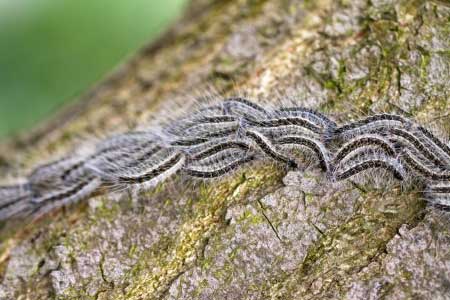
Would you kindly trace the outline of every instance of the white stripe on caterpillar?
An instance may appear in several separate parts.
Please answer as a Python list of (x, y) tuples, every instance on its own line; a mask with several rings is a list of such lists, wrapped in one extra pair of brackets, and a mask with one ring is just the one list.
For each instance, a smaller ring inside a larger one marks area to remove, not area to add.
[(242, 150), (247, 151), (250, 149), (250, 145), (245, 142), (243, 142), (231, 140), (232, 141), (227, 141), (219, 143), (208, 148), (200, 152), (193, 155), (190, 159), (190, 161), (195, 161), (204, 159), (216, 154), (227, 149), (237, 148)]
[(246, 119), (250, 120), (267, 117), (268, 111), (263, 107), (244, 98), (240, 97), (234, 97), (226, 99), (222, 102), (223, 111), (225, 114), (237, 116)]
[(425, 136), (429, 143), (433, 145), (435, 149), (436, 149), (441, 152), (444, 156), (448, 165), (450, 165), (450, 147), (443, 142), (438, 138), (435, 136), (427, 129), (422, 126), (418, 126), (417, 128), (419, 132), (423, 134)]
[[(251, 156), (255, 158), (258, 158), (257, 154), (250, 150), (245, 150), (237, 148), (231, 148), (229, 149), (225, 149), (210, 156), (203, 158), (199, 160), (190, 160), (185, 164), (186, 168), (194, 169), (201, 171), (209, 171), (226, 168), (231, 164), (237, 160), (243, 159), (246, 157)], [(261, 156), (258, 157), (261, 158)]]
[[(58, 189), (46, 194), (42, 195), (33, 195), (31, 202), (40, 206), (47, 202), (55, 203), (59, 201), (65, 201), (68, 199), (74, 199), (66, 201), (72, 202), (82, 198), (87, 195), (87, 191), (93, 192), (97, 188), (100, 186), (100, 179), (96, 176), (90, 175), (77, 182), (73, 182), (70, 186), (63, 186)], [(94, 182), (96, 184), (90, 184)]]
[(413, 123), (409, 120), (401, 116), (393, 114), (375, 114), (377, 115), (370, 116), (364, 119), (359, 120), (355, 122), (352, 122), (336, 128), (333, 133), (333, 138), (348, 138), (363, 134), (366, 134), (375, 131), (381, 131), (386, 130), (390, 128), (410, 128)]
[(285, 117), (273, 118), (262, 120), (253, 121), (248, 121), (248, 123), (251, 127), (260, 128), (270, 128), (288, 126), (293, 126), (308, 130), (316, 134), (322, 134), (322, 129), (313, 122), (307, 118), (299, 116), (294, 116), (292, 117)]
[(426, 179), (436, 181), (450, 181), (450, 171), (437, 171), (429, 168), (425, 166), (411, 150), (405, 149), (401, 155), (401, 159), (405, 161), (406, 163), (412, 170), (421, 175)]
[(185, 155), (180, 152), (175, 151), (159, 162), (145, 163), (143, 167), (135, 169), (119, 170), (115, 173), (106, 172), (97, 168), (93, 168), (93, 172), (98, 172), (98, 174), (105, 182), (109, 182), (116, 185), (131, 185), (151, 182), (155, 184), (166, 178), (180, 169), (184, 165), (185, 159)]
[(170, 145), (176, 147), (176, 146), (183, 147), (191, 147), (196, 146), (207, 143), (213, 139), (218, 139), (236, 135), (236, 129), (234, 128), (227, 128), (225, 129), (219, 129), (210, 133), (208, 133), (200, 137), (180, 137), (170, 142)]
[(348, 142), (341, 146), (339, 150), (333, 159), (333, 166), (338, 164), (351, 153), (356, 150), (363, 147), (367, 148), (368, 147), (374, 147), (381, 150), (388, 156), (395, 157), (396, 151), (394, 147), (388, 140), (383, 137), (379, 135), (369, 134), (363, 134), (365, 135), (358, 136), (352, 139)]
[(445, 194), (449, 194), (450, 196), (450, 182), (435, 182), (431, 184), (430, 183), (427, 187), (427, 190), (434, 193)]
[(253, 140), (258, 147), (268, 156), (273, 159), (280, 162), (287, 164), (288, 167), (292, 168), (296, 168), (298, 167), (296, 162), (280, 153), (279, 152), (268, 138), (262, 134), (255, 130), (246, 130), (246, 136)]
[(330, 170), (329, 165), (329, 161), (328, 152), (322, 143), (313, 139), (307, 137), (299, 136), (287, 136), (280, 138), (275, 141), (277, 145), (288, 145), (303, 146), (311, 150), (316, 155), (319, 160), (319, 165), (323, 170), (327, 172)]
[(402, 165), (397, 160), (380, 154), (361, 158), (348, 164), (348, 166), (343, 166), (343, 171), (336, 170), (334, 177), (335, 180), (339, 181), (347, 179), (364, 171), (371, 169), (378, 168), (383, 169), (389, 171), (397, 180), (402, 180), (406, 177), (406, 173)]
[(391, 128), (388, 132), (392, 138), (398, 141), (402, 140), (407, 141), (406, 145), (416, 150), (427, 159), (431, 162), (438, 168), (444, 169), (447, 168), (446, 162), (437, 156), (428, 148), (416, 137), (411, 133), (403, 129)]
[(450, 209), (450, 182), (432, 182), (427, 185), (424, 191), (425, 199), (431, 203), (439, 208), (443, 209), (448, 210)]
[(33, 206), (30, 215), (35, 219), (36, 219), (49, 212), (57, 208), (89, 198), (92, 194), (96, 192), (101, 185), (101, 181), (98, 177), (94, 176), (88, 176), (71, 186), (69, 186), (61, 189), (57, 191), (54, 191), (39, 198), (34, 198), (32, 202)]
[(8, 186), (4, 186), (0, 187), (0, 221), (17, 216), (21, 216), (31, 209), (31, 203), (32, 193), (30, 187), (28, 183), (24, 183), (16, 185)]
[(224, 115), (215, 115), (211, 116), (206, 116), (195, 118), (197, 119), (188, 120), (184, 123), (179, 124), (178, 127), (172, 128), (171, 133), (176, 136), (199, 136), (204, 135), (211, 131), (215, 131), (228, 128), (235, 128), (236, 130), (239, 125), (239, 118), (234, 116)]
[(334, 134), (335, 129), (337, 128), (337, 124), (322, 113), (313, 110), (308, 108), (300, 107), (288, 107), (286, 108), (281, 108), (273, 112), (273, 115), (277, 117), (285, 117), (298, 116), (309, 120), (315, 124), (322, 129), (322, 133), (325, 141), (331, 139)]
[(246, 155), (242, 157), (234, 160), (226, 164), (222, 164), (222, 165), (218, 167), (213, 169), (209, 168), (199, 168), (187, 167), (183, 168), (183, 172), (192, 177), (203, 178), (212, 178), (219, 177), (231, 172), (241, 166), (255, 159), (254, 155)]

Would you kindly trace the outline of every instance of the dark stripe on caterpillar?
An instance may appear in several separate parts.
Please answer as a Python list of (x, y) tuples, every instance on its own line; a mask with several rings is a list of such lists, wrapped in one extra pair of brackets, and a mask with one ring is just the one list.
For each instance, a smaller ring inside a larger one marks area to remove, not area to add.
[(184, 168), (183, 171), (188, 175), (193, 177), (204, 178), (212, 178), (219, 177), (226, 174), (242, 165), (251, 161), (254, 159), (254, 155), (249, 155), (237, 160), (232, 162), (227, 165), (222, 167), (218, 169), (210, 170), (199, 170), (188, 168)]
[(61, 191), (56, 191), (45, 196), (44, 196), (37, 198), (33, 198), (31, 202), (35, 204), (41, 204), (45, 202), (52, 201), (57, 201), (74, 196), (75, 195), (81, 191), (88, 185), (97, 177), (94, 176), (90, 176), (70, 187), (59, 190)]
[(239, 104), (246, 106), (250, 108), (258, 111), (264, 114), (267, 114), (267, 112), (263, 107), (258, 105), (255, 103), (248, 100), (244, 98), (238, 97), (230, 97), (232, 98), (228, 98), (223, 101), (223, 107), (225, 108), (226, 112), (228, 112), (232, 105), (236, 103)]
[(357, 162), (353, 164), (343, 171), (339, 173), (335, 174), (335, 179), (339, 181), (347, 179), (361, 172), (369, 169), (378, 168), (384, 169), (392, 173), (395, 178), (399, 180), (403, 180), (405, 176), (403, 170), (399, 164), (394, 160), (388, 158), (382, 157), (375, 157), (371, 158)]
[(340, 148), (333, 160), (333, 164), (336, 165), (341, 161), (349, 154), (356, 149), (367, 146), (374, 146), (378, 148), (381, 148), (386, 155), (393, 157), (397, 154), (393, 146), (381, 136), (375, 135), (364, 135), (355, 138), (351, 140)]
[(116, 179), (118, 183), (134, 184), (142, 183), (150, 180), (160, 175), (169, 170), (176, 165), (184, 158), (184, 154), (177, 152), (162, 162), (158, 165), (154, 166), (151, 170), (141, 175), (135, 176), (120, 176)]
[(275, 114), (284, 113), (295, 113), (293, 114), (299, 113), (303, 115), (307, 115), (316, 120), (331, 128), (336, 128), (337, 124), (333, 121), (323, 114), (312, 109), (300, 107), (289, 107), (285, 108), (281, 108), (275, 111)]
[(438, 147), (445, 153), (450, 157), (450, 147), (448, 146), (435, 136), (428, 130), (425, 128), (421, 126), (418, 126), (417, 129), (423, 134)]
[(210, 141), (209, 138), (216, 138), (225, 137), (230, 135), (236, 133), (236, 129), (224, 129), (226, 130), (221, 130), (214, 132), (208, 134), (203, 137), (197, 138), (178, 139), (172, 142), (171, 141), (171, 146), (194, 146), (202, 144)]
[(450, 180), (450, 172), (441, 172), (443, 173), (433, 171), (429, 169), (420, 163), (410, 151), (406, 150), (402, 153), (401, 157), (412, 169), (418, 173), (423, 175), (426, 178), (430, 180), (436, 180), (443, 181)]
[(370, 116), (364, 119), (341, 126), (336, 128), (334, 132), (336, 135), (340, 135), (346, 133), (344, 132), (354, 130), (367, 125), (381, 121), (395, 121), (400, 123), (404, 125), (409, 123), (410, 121), (401, 116), (392, 114), (375, 114), (377, 115)]
[(404, 130), (395, 128), (391, 128), (388, 132), (400, 137), (401, 137), (405, 139), (426, 158), (436, 165), (436, 167), (442, 168), (446, 168), (445, 162), (431, 152), (429, 150), (420, 140), (410, 133)]
[(288, 167), (292, 168), (296, 168), (298, 167), (296, 162), (285, 156), (277, 151), (276, 149), (269, 140), (269, 139), (260, 133), (256, 131), (252, 130), (247, 130), (246, 135), (254, 141), (262, 151), (275, 160), (282, 162), (288, 165)]
[(249, 150), (250, 148), (248, 144), (244, 142), (234, 141), (226, 141), (228, 142), (223, 142), (217, 145), (215, 145), (201, 152), (196, 154), (191, 157), (191, 160), (195, 161), (196, 160), (200, 160), (208, 157), (218, 153), (224, 150), (233, 148), (237, 148), (245, 150)]
[(328, 160), (326, 156), (324, 147), (318, 142), (312, 139), (304, 137), (298, 136), (287, 136), (276, 140), (276, 144), (281, 145), (299, 145), (307, 147), (315, 153), (319, 160), (319, 164), (323, 171), (329, 171)]
[(293, 126), (298, 126), (304, 128), (313, 132), (317, 134), (322, 134), (322, 129), (309, 120), (305, 118), (301, 117), (283, 117), (281, 118), (275, 118), (266, 120), (254, 121), (248, 121), (248, 125), (255, 127), (270, 127)]

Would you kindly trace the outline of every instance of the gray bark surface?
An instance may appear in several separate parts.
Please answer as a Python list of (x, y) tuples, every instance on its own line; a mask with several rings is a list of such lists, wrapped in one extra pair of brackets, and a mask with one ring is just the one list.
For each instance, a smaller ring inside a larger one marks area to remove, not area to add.
[[(350, 183), (330, 183), (320, 171), (287, 172), (271, 165), (256, 165), (216, 181), (200, 182), (176, 177), (156, 188), (135, 196), (103, 195), (55, 212), (34, 224), (3, 224), (0, 233), (0, 299), (362, 299), (450, 299), (450, 217), (448, 213), (427, 207), (419, 192), (396, 185), (354, 185)], [(184, 17), (168, 32), (91, 91), (80, 101), (34, 131), (1, 145), (0, 169), (8, 174), (21, 175), (34, 166), (73, 149), (85, 137), (92, 134), (105, 135), (135, 128), (162, 114), (168, 103), (180, 102), (206, 92), (210, 85), (226, 94), (243, 90), (250, 98), (274, 101), (282, 95), (294, 97), (297, 103), (326, 113), (343, 122), (375, 112), (403, 113), (432, 128), (438, 128), (447, 139), (450, 132), (450, 4), (446, 1), (348, 1), (244, 0), (226, 1), (196, 0), (191, 3)]]

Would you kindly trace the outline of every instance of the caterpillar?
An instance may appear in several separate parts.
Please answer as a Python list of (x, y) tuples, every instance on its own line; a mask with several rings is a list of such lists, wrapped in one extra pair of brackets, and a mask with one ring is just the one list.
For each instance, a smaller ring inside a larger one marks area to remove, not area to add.
[(292, 136), (288, 135), (290, 136), (285, 136), (277, 139), (275, 144), (282, 145), (288, 145), (296, 147), (300, 147), (302, 146), (307, 148), (311, 150), (316, 156), (319, 161), (319, 165), (323, 171), (328, 172), (329, 170), (329, 159), (327, 153), (328, 152), (325, 148), (323, 144), (313, 139), (307, 137), (297, 136)]
[(396, 179), (400, 180), (404, 180), (406, 176), (405, 170), (401, 164), (397, 160), (381, 154), (375, 154), (364, 155), (356, 159), (351, 161), (348, 166), (344, 166), (335, 170), (333, 175), (335, 180), (339, 181), (347, 179), (362, 172), (366, 170), (377, 168), (386, 170), (390, 172)]
[(114, 135), (94, 145), (88, 153), (82, 154), (73, 153), (56, 161), (38, 166), (20, 183), (0, 187), (0, 221), (27, 215), (40, 216), (58, 207), (85, 199), (97, 194), (110, 192), (120, 189), (152, 187), (175, 174), (194, 178), (207, 179), (224, 176), (253, 161), (269, 160), (295, 170), (302, 170), (291, 149), (306, 151), (317, 161), (317, 166), (327, 173), (327, 178), (337, 181), (347, 180), (369, 170), (374, 171), (381, 169), (390, 173), (398, 181), (405, 181), (409, 178), (420, 178), (424, 188), (424, 199), (441, 207), (450, 208), (450, 146), (436, 136), (432, 132), (408, 118), (394, 114), (377, 114), (352, 122), (340, 124), (324, 114), (309, 108), (297, 107), (268, 107), (241, 97), (232, 97), (196, 110), (166, 124), (160, 124), (151, 128)]

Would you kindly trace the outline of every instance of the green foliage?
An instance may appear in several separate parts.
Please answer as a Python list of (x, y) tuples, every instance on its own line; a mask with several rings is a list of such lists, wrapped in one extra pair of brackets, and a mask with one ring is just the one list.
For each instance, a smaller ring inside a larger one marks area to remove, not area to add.
[(74, 99), (109, 72), (127, 56), (161, 32), (180, 11), (185, 0), (135, 0), (131, 1), (111, 0), (89, 0), (69, 1), (34, 0), (34, 1), (12, 1), (0, 2), (0, 137), (31, 126), (48, 115), (70, 99)]

